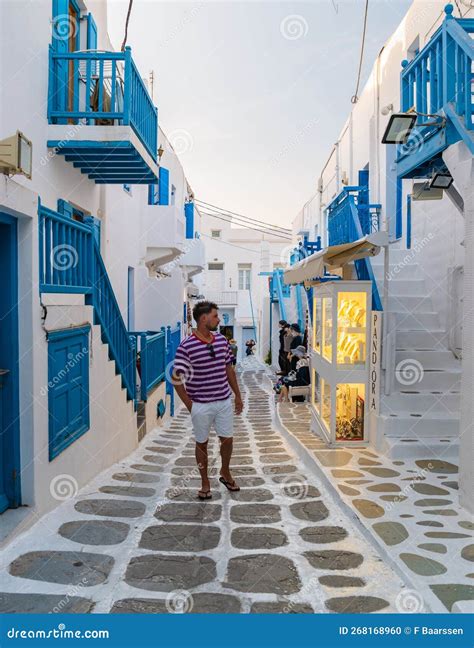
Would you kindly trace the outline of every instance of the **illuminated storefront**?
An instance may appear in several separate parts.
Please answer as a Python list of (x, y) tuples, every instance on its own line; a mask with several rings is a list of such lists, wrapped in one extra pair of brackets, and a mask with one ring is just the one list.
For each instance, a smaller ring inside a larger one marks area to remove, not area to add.
[(371, 316), (371, 281), (341, 281), (321, 283), (313, 286), (313, 326), (310, 351), (312, 384), (313, 431), (323, 436), (330, 445), (349, 444), (368, 444), (368, 415), (367, 398), (369, 391), (369, 348)]

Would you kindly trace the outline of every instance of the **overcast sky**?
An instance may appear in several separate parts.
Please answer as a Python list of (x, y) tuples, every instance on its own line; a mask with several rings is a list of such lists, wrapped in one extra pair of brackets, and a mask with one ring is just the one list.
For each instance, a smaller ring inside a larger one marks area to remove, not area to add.
[[(268, 222), (288, 226), (301, 207), (316, 192), (316, 179), (351, 108), (350, 100), (355, 88), (363, 23), (364, 0), (323, 0), (314, 2), (252, 1), (235, 2), (229, 1), (164, 2), (160, 0), (134, 0), (127, 41), (143, 77), (152, 69), (155, 76), (154, 100), (158, 107), (160, 124), (175, 146), (195, 194), (201, 200)], [(380, 49), (406, 13), (411, 0), (370, 0), (362, 86)], [(122, 41), (128, 0), (108, 0), (110, 36), (118, 49)]]

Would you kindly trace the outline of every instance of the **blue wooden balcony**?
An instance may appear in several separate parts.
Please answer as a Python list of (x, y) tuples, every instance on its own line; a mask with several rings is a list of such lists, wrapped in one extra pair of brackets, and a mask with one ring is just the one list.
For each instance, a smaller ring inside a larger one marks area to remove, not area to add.
[[(381, 204), (371, 204), (369, 200), (368, 175), (367, 171), (359, 171), (360, 186), (346, 186), (326, 208), (328, 235), (328, 245), (333, 246), (353, 242), (379, 231), (379, 224)], [(383, 309), (377, 285), (369, 258), (362, 258), (354, 261), (355, 268), (358, 280), (372, 281), (372, 309), (379, 311)]]
[(157, 157), (157, 137), (158, 127), (157, 112), (133, 60), (130, 47), (123, 52), (101, 52), (97, 51), (57, 52), (50, 46), (49, 61), (48, 120), (55, 136), (48, 139), (47, 145), (97, 183), (116, 184), (149, 184), (156, 181), (158, 172)]
[(441, 153), (449, 146), (462, 139), (474, 154), (474, 97), (472, 85), (473, 75), (474, 43), (472, 37), (474, 33), (474, 18), (457, 19), (452, 16), (453, 8), (451, 4), (445, 7), (446, 18), (427, 44), (411, 62), (403, 61), (401, 76), (401, 111), (406, 112), (413, 109), (419, 114), (416, 125), (405, 144), (398, 147), (397, 174), (399, 178), (421, 178), (430, 176), (433, 170), (440, 170), (444, 168)]

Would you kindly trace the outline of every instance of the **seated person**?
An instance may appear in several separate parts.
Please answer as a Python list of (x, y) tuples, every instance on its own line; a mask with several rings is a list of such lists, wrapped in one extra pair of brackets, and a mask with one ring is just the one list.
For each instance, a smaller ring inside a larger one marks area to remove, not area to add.
[[(290, 373), (282, 379), (279, 391), (276, 390), (279, 395), (279, 402), (289, 401), (289, 386), (310, 386), (310, 380), (309, 359), (306, 353), (306, 349), (301, 345), (292, 350), (290, 363), (291, 369)], [(303, 400), (303, 396), (298, 396), (294, 397), (299, 401)]]

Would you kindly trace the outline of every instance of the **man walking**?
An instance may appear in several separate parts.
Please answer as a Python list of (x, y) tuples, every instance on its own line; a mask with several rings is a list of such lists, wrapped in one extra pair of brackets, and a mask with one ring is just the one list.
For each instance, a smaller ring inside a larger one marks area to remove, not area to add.
[(202, 487), (198, 494), (199, 499), (206, 500), (212, 498), (208, 474), (208, 457), (207, 446), (210, 429), (213, 424), (220, 441), (221, 468), (219, 481), (230, 491), (241, 490), (230, 473), (230, 462), (233, 445), (233, 414), (231, 398), (231, 389), (235, 396), (235, 412), (238, 416), (244, 408), (234, 368), (232, 363), (233, 355), (227, 340), (222, 334), (216, 332), (220, 321), (217, 304), (207, 301), (197, 302), (192, 311), (197, 327), (179, 346), (176, 353), (173, 370), (173, 381), (178, 395), (191, 415), (196, 445), (195, 455), (202, 482)]

